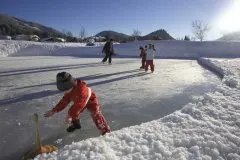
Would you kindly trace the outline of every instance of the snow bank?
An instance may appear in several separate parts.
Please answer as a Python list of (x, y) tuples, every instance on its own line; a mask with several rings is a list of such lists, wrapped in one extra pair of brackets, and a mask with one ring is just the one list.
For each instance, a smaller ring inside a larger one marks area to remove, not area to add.
[[(116, 160), (120, 159), (129, 160), (161, 159), (172, 160), (176, 159), (183, 160), (189, 159), (204, 160), (216, 159), (221, 160), (227, 159), (236, 160), (240, 160), (240, 91), (236, 88), (231, 88), (223, 84), (218, 87), (217, 92), (211, 93), (206, 93), (205, 95), (192, 98), (192, 102), (183, 107), (182, 109), (161, 119), (153, 121), (136, 126), (125, 128), (97, 138), (93, 138), (78, 142), (76, 142), (59, 149), (58, 151), (51, 154), (44, 154), (35, 158), (36, 160), (51, 159), (51, 160), (56, 159), (62, 160), (69, 159), (73, 160), (78, 159), (85, 160), (89, 159), (100, 160)], [(215, 68), (222, 68), (223, 72), (226, 73), (224, 69), (228, 67), (225, 65), (226, 67), (219, 66)], [(204, 63), (210, 62), (208, 59)], [(231, 61), (236, 64), (239, 62)], [(240, 67), (236, 66), (238, 71)]]
[(240, 59), (212, 59), (204, 58), (200, 58), (198, 59), (199, 63), (213, 71), (217, 73), (223, 78), (223, 82), (230, 87), (235, 88), (239, 88), (240, 80), (240, 69), (239, 62), (240, 64)]
[(144, 46), (147, 44), (151, 43), (155, 44), (155, 47), (157, 51), (157, 57), (166, 58), (188, 58), (195, 59), (199, 57), (240, 57), (240, 42), (236, 42), (216, 41), (207, 41), (203, 42), (191, 41), (139, 41), (135, 42), (129, 43), (119, 45), (115, 47), (119, 54), (138, 55), (139, 55), (139, 46)]
[[(202, 56), (207, 57), (240, 57), (240, 42), (223, 42), (219, 41), (205, 42), (197, 42), (175, 41), (136, 41), (136, 42), (117, 44), (114, 45), (115, 52), (117, 53), (118, 57), (139, 57), (139, 47), (144, 46), (150, 43), (154, 43), (157, 50), (156, 57), (165, 58), (186, 58), (195, 59)], [(86, 47), (86, 44), (76, 43), (45, 43), (39, 42), (17, 41), (8, 41), (0, 40), (0, 56), (50, 56), (65, 56), (92, 57), (97, 57), (101, 54), (102, 48), (103, 43), (96, 43), (96, 46), (90, 47)]]
[(0, 40), (0, 57), (6, 57), (14, 53), (16, 53), (20, 51), (20, 50), (28, 47), (28, 43), (22, 43), (22, 44), (16, 41), (10, 41), (4, 40)]
[[(45, 56), (64, 55), (71, 55), (75, 53), (71, 53), (67, 52), (63, 53), (61, 52), (59, 53), (57, 52), (62, 50), (60, 49), (67, 49), (72, 48), (69, 50), (72, 50), (76, 52), (76, 47), (78, 50), (78, 55), (79, 53), (79, 49), (84, 47), (88, 48), (86, 45), (86, 43), (60, 43), (42, 42), (22, 41), (14, 41), (0, 40), (0, 57), (15, 56)], [(96, 43), (96, 46), (101, 46), (105, 43), (98, 42), (100, 43)]]
[(216, 73), (217, 74), (222, 78), (224, 77), (224, 72), (220, 65), (216, 64), (219, 62), (214, 62), (209, 59), (205, 58), (199, 58), (198, 61), (201, 65)]

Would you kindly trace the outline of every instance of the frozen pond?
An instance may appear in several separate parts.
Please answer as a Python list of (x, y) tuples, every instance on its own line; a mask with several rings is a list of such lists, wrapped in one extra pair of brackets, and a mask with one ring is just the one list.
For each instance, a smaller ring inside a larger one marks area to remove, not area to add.
[(70, 134), (66, 132), (67, 125), (64, 123), (66, 111), (47, 119), (43, 118), (43, 113), (54, 106), (63, 95), (56, 90), (55, 81), (55, 77), (58, 72), (63, 71), (67, 71), (71, 73), (75, 76), (81, 78), (87, 82), (91, 88), (95, 90), (100, 100), (102, 111), (110, 126), (113, 131), (126, 127), (139, 124), (160, 118), (180, 109), (191, 100), (191, 96), (200, 95), (215, 89), (220, 82), (219, 78), (203, 68), (195, 61), (189, 60), (171, 60), (159, 59), (155, 60), (156, 72), (152, 74), (146, 74), (138, 69), (140, 66), (140, 59), (113, 59), (113, 65), (101, 64), (101, 59), (91, 58), (53, 57), (33, 57), (9, 57), (0, 59), (0, 122), (1, 126), (0, 131), (0, 148), (1, 152), (0, 159), (18, 159), (25, 152), (33, 146), (34, 142), (34, 124), (32, 119), (32, 115), (37, 112), (40, 116), (40, 123), (41, 139), (44, 144), (54, 144), (60, 147), (67, 144), (71, 144), (72, 141), (77, 141), (100, 135), (93, 123), (87, 109), (81, 116), (82, 129)]

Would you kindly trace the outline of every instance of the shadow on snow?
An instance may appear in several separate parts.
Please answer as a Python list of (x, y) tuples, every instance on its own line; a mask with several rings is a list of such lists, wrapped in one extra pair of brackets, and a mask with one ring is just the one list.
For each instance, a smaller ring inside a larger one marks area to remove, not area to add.
[[(142, 72), (138, 72), (139, 70), (131, 70), (129, 71), (125, 71), (107, 74), (101, 75), (93, 75), (89, 76), (81, 77), (81, 79), (87, 81), (87, 80), (91, 80), (103, 78), (115, 75), (125, 74), (128, 73), (133, 73), (135, 74), (126, 75), (121, 77), (119, 77), (115, 78), (101, 81), (90, 83), (87, 85), (90, 87), (104, 84), (122, 80), (127, 79), (133, 78), (146, 75), (146, 73)], [(20, 102), (37, 99), (43, 98), (49, 96), (56, 95), (54, 94), (61, 93), (57, 90), (45, 90), (43, 91), (32, 93), (27, 94), (13, 98), (6, 99), (2, 100), (0, 100), (0, 106), (4, 105), (8, 105), (14, 103)], [(29, 86), (17, 88), (14, 88), (14, 90), (17, 89), (21, 89), (35, 87), (40, 87), (48, 85), (55, 85), (55, 82), (41, 84)], [(137, 72), (138, 73), (134, 73), (135, 72)]]

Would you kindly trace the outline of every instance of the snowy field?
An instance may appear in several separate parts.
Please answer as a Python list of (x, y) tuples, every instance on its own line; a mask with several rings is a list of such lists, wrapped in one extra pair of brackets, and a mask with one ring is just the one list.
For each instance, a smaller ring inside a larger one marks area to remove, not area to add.
[[(208, 159), (240, 159), (240, 116), (239, 69), (238, 65), (239, 59), (228, 60), (224, 59), (201, 59), (205, 65), (211, 66), (223, 75), (223, 81), (211, 72), (202, 67), (194, 60), (175, 60), (159, 59), (155, 60), (156, 72), (152, 74), (137, 70), (140, 66), (140, 59), (132, 58), (126, 58), (132, 53), (138, 56), (138, 44), (123, 44), (115, 45), (116, 50), (126, 54), (123, 58), (114, 58), (111, 66), (99, 63), (103, 56), (95, 53), (101, 52), (102, 46), (96, 47), (87, 47), (75, 44), (38, 43), (15, 41), (0, 41), (0, 54), (4, 55), (0, 60), (0, 135), (0, 159), (19, 159), (28, 150), (34, 146), (34, 124), (32, 120), (32, 115), (37, 112), (40, 116), (40, 123), (41, 137), (43, 144), (53, 144), (59, 147), (59, 151), (52, 154), (39, 156), (35, 160), (50, 159), (57, 159), (62, 160), (69, 159), (110, 159), (155, 159)], [(87, 111), (81, 114), (82, 129), (68, 135), (66, 131), (67, 126), (64, 122), (66, 111), (48, 119), (43, 118), (43, 113), (57, 103), (62, 94), (56, 90), (55, 77), (59, 71), (68, 71), (77, 77), (87, 81), (90, 87), (96, 91), (99, 97), (103, 114), (106, 118), (113, 132), (104, 136), (100, 136)], [(161, 41), (156, 50), (166, 51), (170, 48), (178, 45), (174, 41)], [(206, 52), (211, 49), (209, 57), (217, 56), (218, 48), (214, 53), (215, 42), (204, 43)], [(222, 44), (217, 47), (232, 46), (227, 53), (237, 54), (238, 45), (230, 43), (216, 42)], [(191, 43), (192, 48), (185, 48), (186, 53), (192, 53), (194, 48)], [(204, 53), (200, 47), (197, 53)], [(177, 49), (171, 56), (177, 55)], [(186, 54), (178, 52), (187, 58)], [(156, 54), (165, 54), (160, 51)], [(219, 56), (224, 55), (223, 50)], [(23, 48), (24, 45), (30, 46)], [(69, 57), (68, 54), (75, 57)]]

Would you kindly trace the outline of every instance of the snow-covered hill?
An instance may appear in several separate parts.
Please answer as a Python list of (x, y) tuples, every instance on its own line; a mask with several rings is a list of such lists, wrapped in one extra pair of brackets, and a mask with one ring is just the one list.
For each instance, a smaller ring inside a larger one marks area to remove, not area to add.
[(225, 35), (220, 38), (219, 39), (219, 40), (226, 41), (240, 41), (240, 31), (235, 31), (237, 32), (230, 33)]
[(61, 32), (54, 29), (50, 27), (45, 26), (35, 22), (28, 21), (5, 14), (0, 13), (0, 29), (2, 34), (12, 34), (10, 35), (19, 34), (23, 34), (36, 33), (40, 36), (41, 35), (45, 35), (46, 37), (46, 34), (50, 33), (56, 36), (61, 36), (65, 35)]

